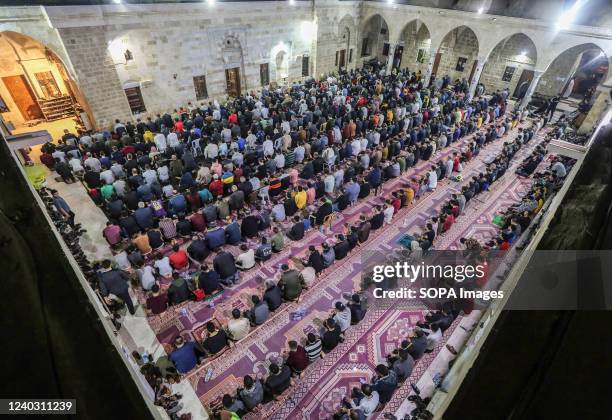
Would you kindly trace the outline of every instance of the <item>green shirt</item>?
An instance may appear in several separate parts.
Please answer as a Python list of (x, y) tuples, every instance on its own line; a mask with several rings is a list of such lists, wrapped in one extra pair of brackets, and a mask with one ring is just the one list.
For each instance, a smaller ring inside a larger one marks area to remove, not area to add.
[(278, 251), (282, 250), (282, 249), (284, 245), (284, 238), (283, 234), (279, 232), (279, 233), (273, 236), (271, 240), (271, 246), (273, 250)]
[(115, 192), (113, 185), (107, 184), (102, 187), (101, 188), (101, 193), (104, 199), (108, 199), (107, 200), (111, 198)]

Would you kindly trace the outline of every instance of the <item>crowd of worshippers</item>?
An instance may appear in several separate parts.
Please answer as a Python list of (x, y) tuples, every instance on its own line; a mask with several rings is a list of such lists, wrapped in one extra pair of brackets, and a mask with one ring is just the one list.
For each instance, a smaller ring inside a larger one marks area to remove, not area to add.
[[(225, 394), (217, 407), (212, 407), (216, 411), (227, 411), (241, 415), (254, 409), (261, 404), (276, 399), (294, 383), (293, 378), (302, 376), (307, 367), (335, 349), (344, 339), (344, 335), (351, 325), (356, 325), (365, 317), (367, 310), (367, 296), (361, 293), (352, 293), (346, 302), (336, 301), (334, 307), (329, 316), (315, 332), (309, 332), (299, 342), (294, 340), (288, 341), (281, 357), (273, 360), (268, 369), (269, 373), (265, 378), (248, 375), (244, 377), (244, 386), (236, 390), (235, 395)], [(168, 357), (179, 373), (188, 372), (208, 357), (218, 355), (232, 343), (245, 337), (251, 328), (259, 322), (264, 322), (269, 312), (274, 306), (268, 307), (269, 303), (280, 307), (281, 299), (281, 290), (273, 283), (266, 291), (263, 301), (253, 295), (254, 308), (243, 313), (236, 309), (232, 310), (232, 318), (225, 328), (221, 328), (211, 321), (206, 324), (206, 333), (202, 342), (186, 341), (179, 335), (174, 341), (174, 349)]]
[[(170, 278), (193, 262), (202, 263), (211, 252), (216, 252), (212, 267), (227, 286), (237, 281), (237, 268), (246, 269), (269, 258), (272, 252), (283, 248), (284, 236), (298, 241), (309, 227), (322, 225), (331, 214), (374, 192), (378, 193), (384, 180), (399, 176), (404, 170), (467, 135), (476, 133), (475, 138), (453, 163), (453, 169), (484, 143), (505, 133), (520, 120), (520, 112), (504, 120), (506, 104), (502, 97), (484, 98), (466, 102), (463, 93), (444, 87), (440, 90), (423, 88), (419, 83), (408, 84), (406, 75), (376, 77), (365, 69), (305, 86), (294, 86), (288, 92), (263, 90), (262, 96), (246, 95), (222, 107), (216, 102), (199, 107), (181, 108), (175, 117), (166, 114), (133, 124), (117, 122), (112, 132), (84, 133), (78, 139), (68, 132), (50, 155), (56, 170), (80, 173), (92, 197), (110, 217), (103, 234), (116, 252), (115, 261), (119, 268), (136, 267), (143, 289), (151, 290), (157, 277)], [(406, 188), (408, 198), (434, 188), (442, 174), (442, 163), (425, 176), (413, 180), (413, 188)], [(262, 243), (255, 249), (246, 249), (237, 257), (222, 249), (226, 243), (235, 244), (250, 238)], [(386, 221), (398, 202), (411, 202), (398, 190), (390, 201), (375, 209)], [(177, 239), (192, 239), (187, 253), (180, 249), (167, 256), (159, 252), (165, 243)], [(128, 297), (123, 274), (113, 273), (107, 284), (121, 285), (117, 291), (122, 299)], [(324, 265), (330, 265), (332, 247), (323, 244)], [(257, 239), (260, 232), (271, 228), (273, 237)], [(343, 242), (355, 237), (350, 230), (337, 240)], [(111, 287), (103, 286), (103, 294), (114, 293)], [(365, 238), (368, 233), (364, 227), (359, 233)], [(369, 224), (378, 225), (379, 217)]]
[[(128, 292), (126, 270), (134, 269), (141, 287), (149, 293), (146, 308), (152, 315), (193, 297), (193, 289), (202, 289), (208, 296), (240, 280), (238, 273), (266, 261), (285, 246), (285, 239), (300, 240), (309, 228), (324, 228), (331, 215), (372, 194), (379, 194), (384, 181), (399, 177), (404, 171), (467, 136), (473, 136), (459, 151), (431, 166), (423, 176), (415, 176), (353, 225), (345, 225), (342, 233), (318, 247), (311, 246), (302, 271), (284, 264), (279, 281), (266, 280), (264, 294), (251, 297), (253, 307), (245, 313), (235, 312), (225, 328), (209, 321), (202, 343), (187, 341), (178, 336), (173, 353), (177, 372), (184, 373), (194, 368), (202, 357), (214, 355), (261, 323), (285, 300), (295, 300), (316, 275), (368, 239), (371, 230), (380, 229), (401, 208), (437, 186), (437, 181), (446, 177), (459, 181), (462, 167), (485, 144), (508, 133), (526, 116), (519, 111), (506, 118), (506, 99), (501, 93), (466, 101), (465, 90), (450, 86), (448, 79), (428, 87), (409, 73), (384, 76), (362, 69), (283, 90), (263, 90), (260, 95), (248, 94), (222, 105), (216, 101), (141, 120), (116, 123), (112, 131), (73, 133), (66, 132), (57, 146), (44, 147), (41, 162), (54, 169), (67, 182), (82, 179), (91, 197), (110, 218), (103, 233), (114, 253), (114, 261), (106, 260), (98, 266), (102, 296), (115, 295), (125, 302), (131, 313), (135, 309)], [(325, 321), (322, 337), (307, 337), (303, 349), (311, 342), (331, 351), (340, 323), (333, 317)], [(450, 228), (455, 204), (434, 225)], [(479, 179), (496, 173), (492, 167), (471, 183), (464, 192), (483, 187)], [(192, 265), (201, 269), (194, 282), (183, 276)], [(240, 245), (240, 254), (236, 256), (226, 250), (225, 245)], [(287, 370), (278, 365), (270, 368), (273, 377)], [(167, 293), (161, 290), (159, 279), (171, 281)], [(180, 351), (194, 354), (193, 358), (180, 358)], [(533, 131), (525, 130), (520, 137), (531, 138)], [(187, 252), (178, 245), (188, 241)], [(212, 265), (205, 261), (213, 253)], [(421, 247), (428, 247), (422, 236)]]
[[(425, 354), (433, 352), (436, 346), (442, 342), (444, 332), (449, 329), (460, 312), (444, 306), (442, 309), (428, 313), (424, 316), (424, 321), (420, 321), (405, 338), (401, 340), (398, 347), (386, 356), (386, 363), (377, 365), (370, 381), (362, 381), (361, 385), (352, 389), (349, 396), (343, 398), (338, 409), (333, 416), (333, 420), (359, 420), (369, 418), (375, 411), (380, 411), (385, 404), (390, 401), (396, 389), (409, 379), (417, 363)], [(450, 345), (448, 350), (456, 351)]]
[[(232, 318), (224, 328), (211, 321), (206, 326), (206, 337), (200, 342), (185, 342), (182, 337), (177, 337), (170, 358), (180, 372), (187, 372), (197, 366), (204, 357), (217, 355), (234, 342), (245, 337), (252, 328), (266, 321), (271, 310), (276, 310), (284, 300), (298, 299), (304, 285), (303, 274), (283, 264), (280, 282), (268, 281), (263, 296), (252, 296), (253, 308), (243, 313), (236, 309), (232, 313)], [(241, 413), (254, 407), (266, 398), (273, 398), (290, 386), (292, 373), (299, 375), (307, 365), (306, 351), (312, 346), (320, 347), (323, 352), (333, 350), (342, 339), (343, 328), (351, 324), (341, 320), (342, 314), (350, 314), (351, 323), (361, 319), (365, 313), (360, 296), (355, 294), (348, 305), (337, 302), (335, 315), (324, 322), (324, 330), (319, 337), (313, 334), (308, 334), (303, 347), (294, 341), (289, 342), (284, 363), (273, 363), (270, 367), (270, 375), (265, 381), (254, 379), (250, 376), (245, 377), (245, 387), (237, 391), (235, 396), (225, 394), (222, 400), (223, 410)], [(431, 334), (427, 339), (429, 344), (436, 343), (447, 325), (441, 329), (436, 325), (430, 330), (417, 329), (411, 343), (402, 343), (403, 347), (414, 346), (413, 355), (399, 348), (396, 355), (390, 358), (391, 370), (383, 365), (377, 367), (374, 392), (365, 385), (362, 390), (355, 390), (352, 396), (353, 406), (349, 404), (339, 415), (362, 410), (375, 409), (378, 403), (371, 407), (380, 390), (382, 397), (377, 397), (382, 405), (386, 402), (399, 382), (394, 372), (402, 370), (399, 381), (409, 376), (416, 358), (422, 355), (420, 348), (425, 336)], [(530, 140), (534, 132), (521, 129), (515, 142), (505, 144), (499, 158), (490, 164), (488, 170), (493, 168), (491, 183), (503, 174), (501, 157), (510, 159), (519, 147)], [(476, 154), (469, 146), (461, 155), (454, 153), (440, 168), (432, 167), (427, 177), (444, 178), (445, 174), (436, 172), (449, 170), (449, 175), (459, 170), (458, 166)], [(372, 227), (373, 218), (379, 215), (374, 224), (382, 226), (385, 221), (384, 209), (376, 208), (370, 220), (363, 216), (364, 225)], [(317, 250), (311, 248), (310, 257), (304, 263), (307, 268), (320, 265), (315, 261), (324, 262)], [(397, 200), (395, 205), (401, 208), (402, 204), (401, 196), (408, 196), (404, 192), (395, 196), (389, 204), (391, 218), (396, 210), (393, 201)], [(347, 239), (354, 233), (354, 244), (359, 241), (358, 230), (348, 229)], [(211, 271), (205, 266), (203, 273), (207, 277)], [(344, 235), (338, 235), (339, 243), (344, 242)], [(155, 285), (154, 294), (159, 296), (159, 288)], [(213, 274), (217, 285), (220, 277)], [(340, 249), (334, 245), (333, 250)], [(309, 267), (309, 261), (314, 263)], [(254, 400), (248, 399), (254, 395)]]

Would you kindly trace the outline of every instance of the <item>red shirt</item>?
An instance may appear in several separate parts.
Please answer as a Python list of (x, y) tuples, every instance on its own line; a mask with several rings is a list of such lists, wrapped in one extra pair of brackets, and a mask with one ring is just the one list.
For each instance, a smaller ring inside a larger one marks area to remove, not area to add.
[(453, 215), (452, 214), (448, 214), (446, 218), (443, 225), (443, 230), (444, 232), (448, 231), (451, 227), (455, 220)]
[(186, 267), (188, 264), (188, 257), (184, 250), (180, 250), (176, 252), (173, 252), (169, 257), (170, 264), (171, 264), (173, 268), (179, 270)]
[(206, 228), (206, 224), (205, 219), (201, 212), (195, 212), (189, 219), (192, 225), (193, 229), (199, 232), (203, 232)]
[(162, 293), (157, 296), (151, 296), (147, 299), (146, 303), (146, 307), (151, 310), (152, 314), (159, 314), (163, 313), (166, 309), (168, 305), (168, 298), (166, 293)]
[(394, 214), (395, 214), (400, 210), (401, 206), (401, 201), (399, 198), (395, 198), (392, 203), (392, 204), (394, 208)]
[(235, 124), (239, 121), (238, 120), (237, 114), (233, 113), (229, 115), (228, 120), (229, 123)]
[(209, 188), (210, 191), (212, 195), (216, 197), (223, 194), (223, 184), (221, 180), (215, 180), (210, 183)]
[(184, 131), (184, 127), (183, 122), (179, 120), (180, 121), (175, 122), (174, 129), (175, 132), (179, 134), (182, 134)]
[(121, 153), (125, 156), (127, 156), (129, 154), (135, 154), (136, 152), (136, 148), (132, 145), (127, 145), (122, 148)]
[(201, 197), (200, 196), (198, 192), (194, 192), (196, 193), (191, 193), (186, 196), (186, 198), (189, 203), (192, 207), (193, 208), (198, 208), (202, 207)]
[(286, 362), (288, 366), (299, 372), (303, 371), (307, 367), (309, 362), (307, 354), (305, 350), (302, 346), (298, 346), (298, 348), (294, 351), (290, 351), (289, 355)]

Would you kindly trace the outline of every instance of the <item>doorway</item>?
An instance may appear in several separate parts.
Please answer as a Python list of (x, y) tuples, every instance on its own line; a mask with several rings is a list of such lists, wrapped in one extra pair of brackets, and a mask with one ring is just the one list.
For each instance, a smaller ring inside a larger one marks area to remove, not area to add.
[(525, 69), (521, 74), (520, 78), (513, 93), (513, 97), (520, 99), (522, 99), (526, 92), (532, 80), (534, 75), (534, 71)]
[(236, 68), (227, 69), (225, 70), (226, 82), (226, 91), (229, 96), (233, 97), (237, 97), (241, 94), (240, 75), (240, 70), (237, 66)]
[(18, 75), (16, 76), (10, 76), (2, 77), (3, 82), (16, 105), (25, 120), (28, 121), (43, 118), (43, 114), (31, 88), (24, 75)]
[(404, 48), (403, 46), (399, 45), (400, 46), (396, 46), (394, 53), (392, 67), (392, 69), (399, 70), (401, 66), (401, 64)]
[(340, 50), (339, 61), (339, 69), (341, 69), (345, 67), (346, 63), (346, 50), (344, 49), (342, 50)]
[(469, 77), (468, 82), (470, 85), (473, 81), (474, 74), (475, 74), (478, 63), (478, 60), (476, 60), (474, 61)]
[(432, 69), (432, 74), (433, 74), (437, 75), (438, 69), (440, 64), (442, 53), (438, 52), (435, 57), (434, 63)]

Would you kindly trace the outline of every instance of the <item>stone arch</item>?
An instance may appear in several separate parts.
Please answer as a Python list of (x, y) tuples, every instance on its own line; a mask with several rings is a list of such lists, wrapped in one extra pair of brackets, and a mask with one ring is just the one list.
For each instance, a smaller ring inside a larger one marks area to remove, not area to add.
[[(17, 126), (32, 121), (49, 121), (66, 118), (80, 118), (84, 125), (94, 127), (95, 121), (89, 105), (81, 90), (71, 69), (55, 50), (32, 36), (14, 31), (1, 31), (0, 36), (0, 77), (6, 77), (0, 84), (0, 94), (4, 102), (2, 115), (5, 120), (10, 121)], [(74, 121), (68, 121), (67, 126), (74, 126)], [(21, 97), (18, 92), (28, 93)]]
[(375, 58), (384, 61), (383, 50), (384, 44), (389, 42), (390, 37), (389, 30), (390, 29), (385, 19), (380, 14), (376, 13), (367, 18), (360, 27), (358, 42), (357, 46), (360, 60), (366, 61)]
[(419, 71), (424, 72), (430, 59), (431, 51), (431, 35), (428, 27), (421, 19), (414, 19), (406, 24), (402, 30), (398, 41), (398, 45), (403, 47), (402, 60), (400, 68), (407, 68), (411, 71)]
[(570, 47), (561, 52), (549, 63), (535, 88), (535, 93), (539, 95), (548, 97), (564, 93), (570, 84), (572, 79), (574, 80), (573, 87), (569, 93), (576, 95), (582, 95), (591, 88), (595, 88), (601, 83), (607, 80), (610, 74), (609, 67), (610, 58), (606, 54), (600, 46), (592, 42), (587, 42)]
[(461, 25), (449, 31), (443, 38), (438, 49), (436, 60), (437, 66), (434, 63), (433, 72), (438, 77), (449, 75), (452, 81), (464, 78), (469, 81), (471, 74), (474, 69), (477, 62), (480, 46), (479, 40), (475, 32), (467, 26)]
[(508, 36), (498, 42), (487, 56), (479, 82), (483, 84), (487, 92), (492, 92), (508, 88), (511, 96), (518, 97), (523, 97), (530, 82), (534, 75), (534, 70), (537, 64), (538, 55), (536, 45), (530, 37), (522, 32), (519, 32)]
[(277, 84), (282, 85), (289, 79), (289, 75), (290, 50), (289, 46), (282, 42), (273, 47), (270, 52), (270, 57), (272, 64), (272, 69), (271, 80), (275, 80)]
[[(355, 61), (356, 37), (356, 28), (353, 17), (347, 14), (339, 20), (337, 27), (337, 44), (335, 49), (341, 57), (343, 54), (345, 68), (352, 67)], [(340, 66), (342, 63), (338, 62)]]

